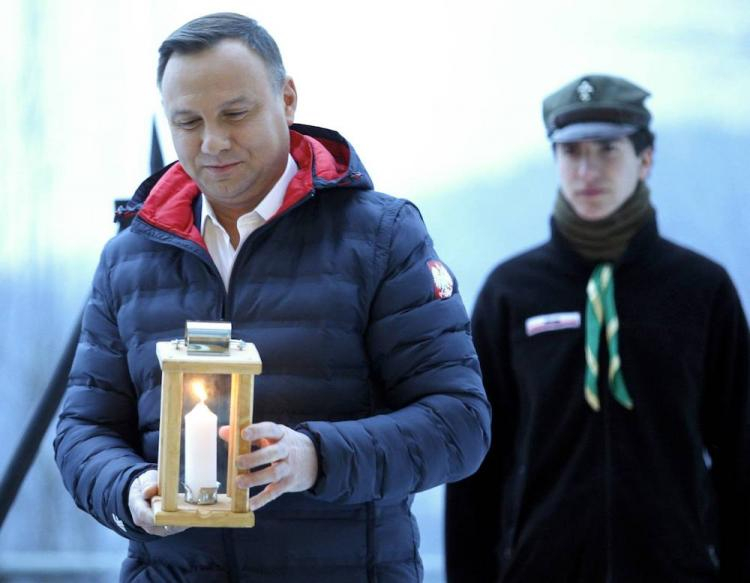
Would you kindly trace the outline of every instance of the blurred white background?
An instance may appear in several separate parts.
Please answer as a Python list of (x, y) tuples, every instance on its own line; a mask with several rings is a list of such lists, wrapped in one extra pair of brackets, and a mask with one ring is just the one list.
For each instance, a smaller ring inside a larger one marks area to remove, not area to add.
[[(3, 383), (0, 416), (0, 472), (6, 467), (29, 415), (41, 395), (84, 300), (102, 244), (116, 232), (112, 221), (113, 199), (129, 197), (148, 171), (152, 116), (157, 115), (167, 162), (173, 159), (155, 85), (156, 51), (163, 38), (187, 20), (214, 11), (237, 11), (258, 19), (275, 38), (299, 92), (297, 121), (336, 129), (352, 142), (380, 190), (413, 200), (421, 209), (440, 253), (458, 276), (466, 306), (471, 308), (484, 275), (500, 260), (544, 239), (556, 184), (541, 120), (541, 101), (548, 93), (581, 74), (599, 72), (622, 75), (650, 90), (658, 146), (652, 193), (663, 233), (724, 263), (736, 281), (746, 306), (750, 305), (750, 266), (748, 262), (750, 136), (750, 8), (746, 0), (654, 0), (541, 2), (353, 1), (288, 2), (165, 0), (5, 0), (0, 8), (0, 278), (0, 374)], [(4, 581), (113, 581), (126, 543), (73, 507), (53, 464), (50, 431), (0, 534), (0, 579)], [(422, 529), (427, 582), (442, 582), (442, 488), (418, 495), (414, 506)]]

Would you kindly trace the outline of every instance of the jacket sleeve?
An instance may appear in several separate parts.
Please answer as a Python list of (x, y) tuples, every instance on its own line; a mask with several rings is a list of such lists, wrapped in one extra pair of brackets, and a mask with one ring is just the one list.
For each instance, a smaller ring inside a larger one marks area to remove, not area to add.
[(512, 455), (517, 416), (517, 390), (511, 367), (511, 350), (508, 326), (507, 303), (503, 301), (502, 294), (490, 277), (481, 291), (472, 316), (472, 329), (488, 398), (492, 407), (492, 442), (488, 454), (479, 470), (462, 481), (448, 485), (446, 492), (445, 543), (447, 582), (452, 583), (468, 581), (489, 582), (498, 580), (499, 572), (503, 493)]
[(736, 583), (750, 580), (750, 478), (750, 386), (748, 325), (735, 289), (727, 274), (714, 300), (708, 340), (708, 356), (704, 411), (704, 432), (706, 444), (712, 459), (712, 472), (719, 502), (720, 554), (720, 580), (724, 583)]
[(356, 503), (382, 499), (395, 499), (467, 476), (478, 467), (488, 448), (490, 415), (470, 334), (468, 318), (452, 276), (453, 292), (450, 296), (445, 287), (442, 300), (428, 262), (439, 261), (418, 211), (410, 204), (400, 201), (382, 218), (382, 240), (376, 255), (376, 273), (381, 273), (370, 309), (370, 321), (365, 337), (371, 363), (371, 373), (380, 390), (377, 396), (382, 412), (363, 419), (337, 422), (309, 422), (297, 427), (313, 439), (319, 454), (319, 477), (310, 494), (327, 501)]
[(133, 523), (128, 504), (128, 492), (130, 484), (137, 475), (156, 466), (145, 462), (137, 452), (139, 447), (137, 405), (126, 362), (126, 349), (120, 339), (108, 287), (109, 270), (103, 258), (95, 275), (92, 292), (85, 308), (81, 332), (60, 415), (54, 442), (55, 458), (65, 486), (72, 496), (77, 506), (101, 523), (121, 535), (134, 540), (150, 540), (157, 538), (147, 534)]

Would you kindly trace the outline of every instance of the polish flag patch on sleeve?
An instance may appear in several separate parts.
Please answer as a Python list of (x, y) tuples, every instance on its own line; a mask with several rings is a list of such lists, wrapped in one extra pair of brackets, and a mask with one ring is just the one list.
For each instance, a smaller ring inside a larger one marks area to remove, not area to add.
[(444, 264), (438, 260), (428, 260), (427, 265), (430, 270), (433, 279), (434, 299), (445, 299), (449, 298), (453, 295), (454, 285), (454, 281), (452, 276)]

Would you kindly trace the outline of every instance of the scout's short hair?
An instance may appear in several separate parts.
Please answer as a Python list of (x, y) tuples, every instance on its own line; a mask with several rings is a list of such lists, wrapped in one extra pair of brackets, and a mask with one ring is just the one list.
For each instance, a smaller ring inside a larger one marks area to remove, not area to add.
[(253, 19), (236, 13), (223, 12), (211, 14), (191, 20), (174, 31), (159, 47), (159, 60), (157, 70), (157, 84), (160, 89), (166, 65), (173, 54), (187, 54), (196, 53), (209, 48), (226, 39), (240, 39), (262, 59), (266, 66), (272, 83), (276, 90), (281, 91), (286, 77), (286, 73), (278, 46), (268, 32)]

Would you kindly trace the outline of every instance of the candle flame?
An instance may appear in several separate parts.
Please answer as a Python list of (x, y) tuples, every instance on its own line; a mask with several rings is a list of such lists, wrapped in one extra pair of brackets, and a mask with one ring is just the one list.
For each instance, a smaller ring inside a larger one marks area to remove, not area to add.
[(200, 401), (205, 402), (207, 399), (207, 393), (203, 381), (199, 380), (192, 381), (192, 389), (194, 394)]

